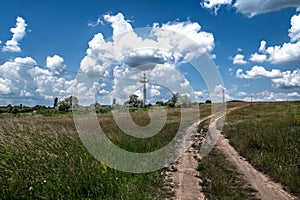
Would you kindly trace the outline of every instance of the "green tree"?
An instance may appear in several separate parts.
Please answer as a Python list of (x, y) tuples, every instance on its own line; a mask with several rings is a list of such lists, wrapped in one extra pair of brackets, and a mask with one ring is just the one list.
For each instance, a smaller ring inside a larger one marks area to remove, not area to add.
[(63, 101), (59, 102), (59, 105), (58, 110), (64, 112), (69, 112), (73, 110), (71, 109), (78, 109), (79, 107), (78, 101), (77, 97), (71, 96), (69, 97), (64, 99)]
[(54, 99), (53, 107), (56, 108), (58, 105), (58, 98), (56, 96)]
[(143, 106), (143, 101), (138, 99), (138, 96), (134, 94), (133, 94), (129, 97), (129, 101), (125, 102), (125, 105), (131, 107), (129, 108), (134, 110), (136, 109), (144, 107)]

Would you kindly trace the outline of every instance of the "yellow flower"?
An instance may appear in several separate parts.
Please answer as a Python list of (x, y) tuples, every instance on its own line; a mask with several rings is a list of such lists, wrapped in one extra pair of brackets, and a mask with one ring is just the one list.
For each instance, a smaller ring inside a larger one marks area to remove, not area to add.
[(105, 163), (104, 162), (100, 162), (100, 166), (102, 170), (103, 173), (106, 173), (107, 171), (107, 167)]

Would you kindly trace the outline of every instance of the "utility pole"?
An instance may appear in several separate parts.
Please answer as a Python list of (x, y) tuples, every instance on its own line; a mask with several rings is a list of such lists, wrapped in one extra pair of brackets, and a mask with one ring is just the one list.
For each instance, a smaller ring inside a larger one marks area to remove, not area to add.
[(223, 93), (223, 103), (225, 103), (225, 91), (224, 87), (222, 91)]
[(146, 78), (146, 73), (144, 73), (143, 78), (140, 82), (144, 84), (143, 87), (143, 103), (145, 107), (146, 104), (146, 83), (148, 83), (147, 79)]
[(250, 97), (251, 99), (251, 103), (253, 99), (253, 98), (252, 94)]

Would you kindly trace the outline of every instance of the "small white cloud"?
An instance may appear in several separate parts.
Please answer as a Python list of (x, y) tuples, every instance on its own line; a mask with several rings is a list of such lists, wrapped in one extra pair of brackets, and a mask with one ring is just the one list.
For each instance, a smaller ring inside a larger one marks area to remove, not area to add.
[(242, 52), (243, 51), (242, 48), (238, 48), (237, 51), (238, 52)]
[(201, 4), (202, 7), (209, 9), (213, 9), (215, 14), (217, 14), (217, 12), (222, 5), (230, 5), (232, 4), (232, 0), (204, 0)]
[(235, 64), (244, 65), (248, 63), (245, 59), (244, 61), (244, 55), (240, 54), (237, 54), (233, 59), (233, 64)]
[(291, 42), (294, 42), (300, 40), (300, 14), (298, 15), (294, 15), (291, 19), (291, 28), (289, 30), (289, 37), (291, 38)]
[(19, 46), (19, 42), (22, 40), (26, 33), (26, 28), (27, 24), (26, 24), (24, 19), (21, 17), (17, 17), (16, 22), (17, 20), (16, 25), (15, 27), (10, 29), (10, 30), (13, 34), (12, 38), (6, 42), (4, 48), (3, 46), (2, 51), (7, 52), (20, 52), (21, 50), (21, 48)]
[(238, 69), (236, 73), (236, 76), (239, 78), (248, 79), (252, 79), (265, 77), (270, 78), (277, 78), (282, 77), (280, 70), (274, 69), (270, 70), (272, 71), (267, 71), (264, 67), (260, 66), (255, 66), (250, 70), (246, 71), (246, 73), (244, 74), (242, 69)]
[(105, 23), (99, 18), (98, 17), (97, 21), (94, 21), (88, 22), (88, 26), (90, 27), (94, 27), (93, 28), (99, 25), (103, 25)]
[(263, 54), (253, 53), (255, 54), (252, 54), (249, 60), (253, 62), (263, 63), (263, 62), (267, 61), (267, 56)]
[(267, 45), (266, 41), (262, 40), (260, 44), (259, 51), (260, 52), (264, 53), (266, 50), (266, 43)]

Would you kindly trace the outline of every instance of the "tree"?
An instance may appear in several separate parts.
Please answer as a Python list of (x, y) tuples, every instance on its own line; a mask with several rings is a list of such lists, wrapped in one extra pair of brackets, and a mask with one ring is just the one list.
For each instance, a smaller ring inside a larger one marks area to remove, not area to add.
[(206, 104), (210, 104), (211, 102), (211, 100), (206, 100), (205, 102)]
[(167, 107), (174, 108), (175, 107), (179, 97), (179, 93), (173, 93), (172, 98), (169, 100), (168, 100), (166, 104), (169, 106)]
[(71, 96), (69, 97), (64, 99), (63, 101), (59, 102), (59, 105), (58, 110), (64, 112), (69, 112), (73, 110), (71, 109), (75, 109), (79, 108), (78, 100), (77, 97)]
[(138, 99), (138, 96), (134, 94), (133, 94), (129, 97), (129, 101), (125, 102), (125, 105), (129, 106), (130, 108), (135, 109), (142, 108), (143, 106), (143, 101)]
[(54, 101), (53, 108), (56, 108), (58, 105), (58, 98), (56, 97), (55, 96)]

